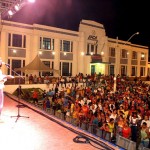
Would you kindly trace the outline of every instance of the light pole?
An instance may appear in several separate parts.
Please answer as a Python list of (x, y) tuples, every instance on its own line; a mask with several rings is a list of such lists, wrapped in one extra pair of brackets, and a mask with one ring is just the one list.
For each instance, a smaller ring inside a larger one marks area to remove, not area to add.
[[(117, 51), (116, 59), (119, 60), (120, 58), (120, 53), (121, 53), (119, 49), (118, 40), (118, 36), (116, 42), (116, 46), (118, 53)], [(135, 32), (137, 33), (132, 34), (128, 39), (125, 43), (124, 41), (124, 45), (123, 43), (122, 46), (126, 45), (134, 36), (139, 35), (139, 32)], [(119, 67), (120, 69), (119, 65), (120, 67), (120, 62), (118, 61), (117, 60), (116, 65), (115, 75), (119, 74)]]
[(116, 77), (113, 78), (114, 82), (114, 85), (113, 90), (115, 94), (116, 91)]
[(123, 45), (124, 45), (131, 40), (134, 36), (139, 34), (139, 32), (135, 32), (137, 33), (132, 34), (128, 39)]
[[(135, 33), (131, 35), (128, 39), (123, 45), (126, 45), (134, 36), (139, 35), (139, 32), (135, 32)], [(130, 70), (129, 69), (131, 68), (127, 67), (126, 69), (127, 69), (125, 72), (126, 75), (129, 75), (130, 74)], [(131, 57), (131, 55), (129, 55), (129, 51), (128, 50), (126, 51), (127, 55), (127, 59), (130, 59)], [(128, 64), (129, 66), (129, 61)]]

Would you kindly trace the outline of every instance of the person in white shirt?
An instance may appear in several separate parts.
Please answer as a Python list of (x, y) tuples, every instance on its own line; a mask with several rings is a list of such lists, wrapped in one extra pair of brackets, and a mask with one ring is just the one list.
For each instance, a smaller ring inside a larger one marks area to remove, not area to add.
[(0, 115), (1, 117), (1, 113), (3, 108), (4, 99), (4, 95), (3, 92), (4, 84), (7, 80), (8, 79), (14, 78), (14, 77), (10, 75), (6, 75), (2, 74), (2, 70), (1, 69), (2, 65), (2, 61), (0, 57)]
[(142, 119), (141, 124), (142, 126), (143, 122), (146, 122), (147, 123), (147, 127), (150, 128), (150, 121), (147, 115), (145, 115), (143, 121)]
[(4, 97), (3, 92), (4, 84), (5, 80), (3, 79), (1, 69), (0, 72), (0, 114), (1, 116), (1, 112), (3, 107)]

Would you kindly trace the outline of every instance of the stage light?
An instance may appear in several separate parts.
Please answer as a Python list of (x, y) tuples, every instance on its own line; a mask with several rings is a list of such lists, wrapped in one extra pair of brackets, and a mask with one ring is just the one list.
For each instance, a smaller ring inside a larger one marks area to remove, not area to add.
[(34, 0), (28, 0), (28, 2), (33, 3), (36, 1)]
[(3, 1), (4, 1), (4, 5), (2, 7), (2, 9), (0, 11), (1, 17), (5, 17), (8, 16), (10, 18), (21, 9), (26, 5), (36, 2), (36, 0), (6, 0), (0, 0), (0, 5), (2, 3), (3, 4)]
[(9, 10), (8, 13), (11, 17), (13, 14), (12, 10)]
[(19, 5), (17, 5), (19, 4), (15, 5), (15, 7), (14, 7), (17, 12), (19, 9)]

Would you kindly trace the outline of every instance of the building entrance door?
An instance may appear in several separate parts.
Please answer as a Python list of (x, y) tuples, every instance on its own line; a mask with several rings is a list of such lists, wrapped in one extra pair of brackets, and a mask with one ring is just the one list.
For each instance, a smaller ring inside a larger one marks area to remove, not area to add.
[(95, 73), (95, 65), (91, 65), (91, 75)]

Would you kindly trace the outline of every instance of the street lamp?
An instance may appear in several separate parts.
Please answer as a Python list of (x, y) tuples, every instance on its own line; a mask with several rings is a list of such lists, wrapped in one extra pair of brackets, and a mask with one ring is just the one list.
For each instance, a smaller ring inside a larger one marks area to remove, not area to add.
[(139, 32), (135, 32), (137, 33), (132, 34), (126, 42), (125, 44), (124, 42), (124, 45), (131, 40), (134, 36), (139, 34)]
[[(139, 32), (137, 32), (133, 34), (128, 38), (128, 40), (123, 43), (122, 46), (126, 45), (135, 35), (139, 35)], [(120, 70), (119, 66), (120, 66), (119, 62), (116, 62), (117, 65), (116, 66), (115, 76), (118, 72), (119, 74), (119, 68)], [(116, 42), (116, 47), (120, 46), (118, 44), (118, 36)], [(117, 54), (116, 59), (119, 59), (119, 55), (118, 56)], [(129, 55), (129, 52), (127, 52), (127, 55)], [(119, 53), (120, 53), (120, 52), (119, 51)]]

